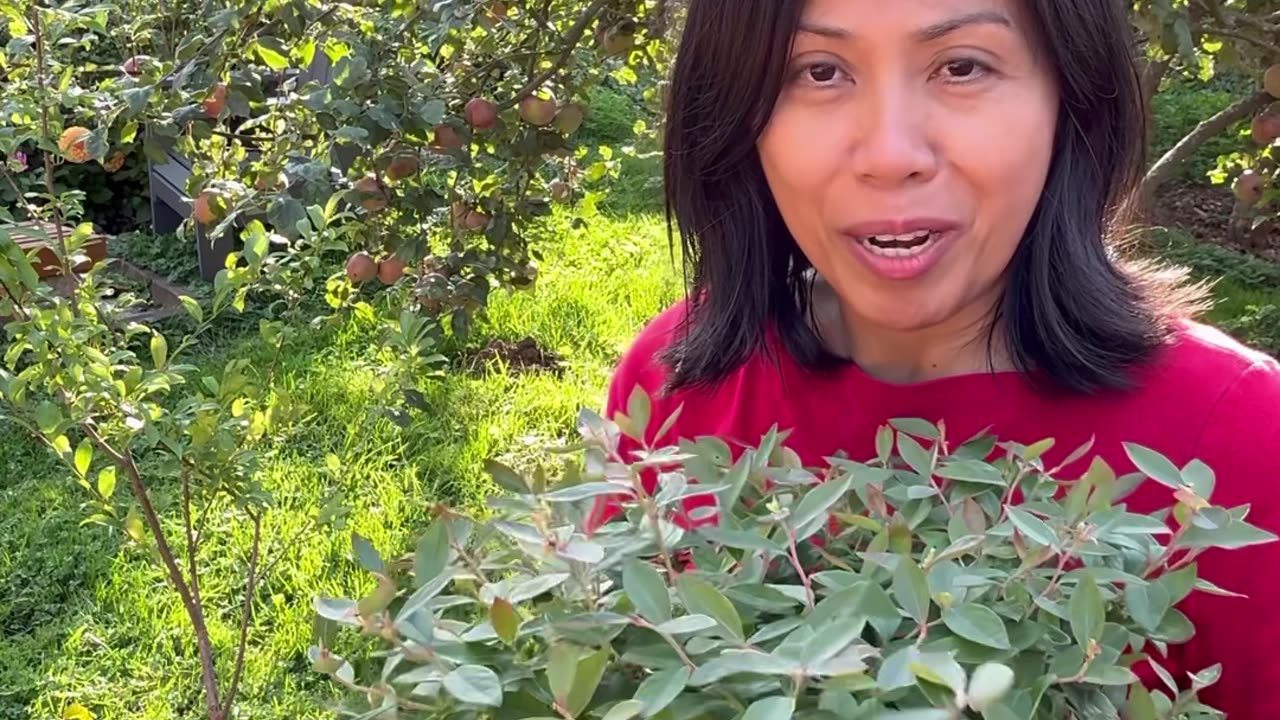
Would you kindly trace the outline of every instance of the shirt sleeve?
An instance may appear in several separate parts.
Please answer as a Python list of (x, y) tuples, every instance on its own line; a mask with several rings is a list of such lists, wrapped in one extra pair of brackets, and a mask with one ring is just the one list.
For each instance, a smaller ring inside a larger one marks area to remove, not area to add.
[[(1223, 664), (1220, 682), (1201, 693), (1201, 701), (1226, 713), (1230, 720), (1273, 720), (1280, 717), (1280, 631), (1280, 621), (1274, 616), (1280, 585), (1280, 541), (1228, 550), (1212, 549), (1199, 556), (1198, 576), (1232, 592), (1246, 595), (1248, 599), (1219, 596), (1196, 590), (1179, 606), (1196, 627), (1193, 639), (1179, 650), (1180, 667), (1193, 674), (1219, 663)], [(1254, 364), (1226, 391), (1208, 420), (1194, 455), (1215, 470), (1216, 484), (1210, 502), (1228, 509), (1249, 505), (1246, 521), (1274, 535), (1280, 535), (1280, 366), (1270, 360)]]

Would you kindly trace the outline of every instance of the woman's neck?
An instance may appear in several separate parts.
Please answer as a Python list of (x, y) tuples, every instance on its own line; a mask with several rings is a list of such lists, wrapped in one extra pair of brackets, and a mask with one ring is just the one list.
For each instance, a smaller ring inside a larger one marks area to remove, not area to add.
[(892, 384), (910, 384), (962, 375), (1010, 370), (1013, 364), (999, 333), (988, 343), (991, 307), (995, 300), (977, 302), (939, 324), (924, 328), (903, 331), (878, 325), (851, 313), (831, 288), (819, 279), (815, 284), (813, 296), (814, 318), (819, 333), (829, 350), (852, 361), (873, 377)]

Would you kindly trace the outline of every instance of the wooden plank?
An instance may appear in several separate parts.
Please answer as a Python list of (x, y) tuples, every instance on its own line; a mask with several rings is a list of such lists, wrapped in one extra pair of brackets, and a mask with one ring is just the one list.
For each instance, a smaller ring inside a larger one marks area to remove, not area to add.
[[(62, 268), (52, 244), (57, 242), (56, 227), (51, 223), (29, 221), (3, 227), (9, 237), (26, 253), (38, 250), (32, 264), (41, 280), (62, 275)], [(97, 233), (87, 239), (81, 250), (89, 258), (88, 262), (83, 262), (72, 269), (77, 272), (84, 272), (94, 265), (103, 261), (107, 254), (107, 237), (101, 233)], [(64, 227), (63, 231), (66, 236), (74, 232), (73, 227)]]

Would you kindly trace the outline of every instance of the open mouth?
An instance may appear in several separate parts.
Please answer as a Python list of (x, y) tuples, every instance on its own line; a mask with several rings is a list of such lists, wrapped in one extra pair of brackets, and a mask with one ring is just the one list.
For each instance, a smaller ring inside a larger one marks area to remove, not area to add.
[(918, 255), (928, 250), (939, 238), (941, 234), (928, 230), (922, 230), (913, 233), (894, 235), (871, 235), (858, 237), (858, 241), (868, 250), (874, 254), (885, 257), (896, 257), (903, 258)]

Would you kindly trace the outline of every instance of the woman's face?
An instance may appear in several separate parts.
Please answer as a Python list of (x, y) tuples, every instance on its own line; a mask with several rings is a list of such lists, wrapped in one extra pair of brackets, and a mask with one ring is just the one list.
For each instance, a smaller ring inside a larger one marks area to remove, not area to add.
[(895, 331), (914, 331), (987, 311), (1003, 286), (1001, 279), (1037, 205), (1051, 159), (1058, 103), (1053, 71), (1037, 51), (1037, 42), (1021, 0), (809, 0), (789, 60), (786, 84), (759, 147), (763, 167), (782, 216), (803, 251), (840, 298), (847, 320)]

